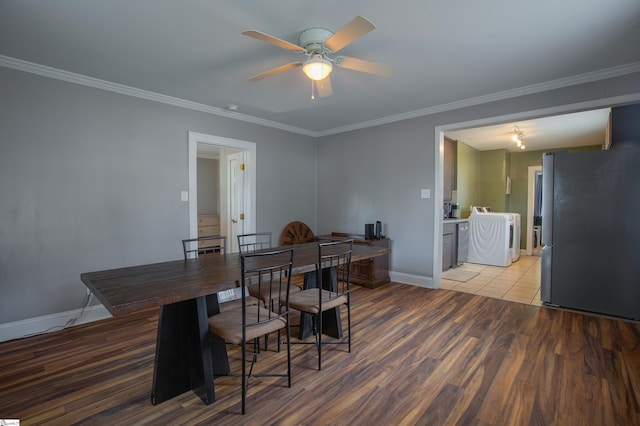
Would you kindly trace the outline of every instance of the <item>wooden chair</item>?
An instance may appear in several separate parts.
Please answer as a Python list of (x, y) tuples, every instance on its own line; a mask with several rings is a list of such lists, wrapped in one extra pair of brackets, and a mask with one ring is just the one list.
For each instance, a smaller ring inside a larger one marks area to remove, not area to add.
[[(226, 256), (226, 236), (211, 236), (182, 240), (184, 257), (186, 261), (191, 258), (197, 259), (201, 256), (216, 255)], [(223, 291), (216, 294), (216, 300), (220, 313), (228, 310), (239, 309), (241, 305), (242, 294), (241, 289), (238, 287), (236, 288)], [(246, 303), (253, 305), (259, 303), (257, 298), (250, 296), (245, 299)], [(208, 304), (214, 304), (210, 299)]]
[[(277, 312), (272, 311), (261, 304), (255, 305), (243, 305), (242, 309), (225, 312), (210, 317), (208, 321), (210, 332), (221, 338), (228, 344), (240, 345), (242, 349), (242, 368), (240, 374), (228, 374), (234, 376), (240, 376), (242, 380), (242, 414), (245, 414), (245, 405), (246, 395), (251, 377), (288, 377), (288, 387), (291, 387), (291, 363), (288, 289), (290, 285), (291, 270), (293, 261), (293, 249), (286, 249), (254, 253), (247, 253), (241, 254), (241, 265), (242, 277), (241, 288), (243, 297), (247, 297), (246, 290), (250, 282), (260, 289), (265, 288), (285, 297), (280, 299)], [(287, 374), (274, 372), (266, 373), (253, 373), (254, 364), (257, 360), (258, 350), (258, 339), (273, 332), (278, 332), (278, 353), (280, 350), (280, 331), (285, 329), (287, 352)], [(253, 351), (250, 368), (247, 373), (247, 362), (246, 357), (247, 343), (253, 343)]]
[[(316, 266), (316, 282), (318, 287), (305, 289), (300, 292), (290, 294), (288, 307), (313, 315), (313, 332), (318, 355), (318, 370), (321, 370), (322, 344), (348, 344), (348, 352), (351, 352), (350, 288), (350, 278), (351, 262), (353, 239), (318, 244), (318, 262)], [(339, 309), (342, 305), (346, 305), (347, 315), (347, 340), (341, 339), (322, 342), (322, 325), (323, 317), (322, 313), (331, 309)]]

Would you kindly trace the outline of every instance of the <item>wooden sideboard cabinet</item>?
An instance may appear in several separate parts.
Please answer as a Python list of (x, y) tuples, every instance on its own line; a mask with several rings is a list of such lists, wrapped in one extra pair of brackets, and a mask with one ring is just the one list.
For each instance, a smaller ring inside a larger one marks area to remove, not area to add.
[[(376, 288), (386, 283), (390, 282), (389, 271), (389, 254), (359, 261), (352, 262), (350, 281), (353, 283), (365, 286), (369, 288)], [(353, 244), (358, 244), (379, 247), (390, 248), (391, 240), (385, 237), (375, 240), (365, 240), (363, 234), (354, 234), (333, 232), (329, 235), (325, 235), (317, 236), (317, 240), (328, 239), (326, 240), (345, 238), (353, 239)]]

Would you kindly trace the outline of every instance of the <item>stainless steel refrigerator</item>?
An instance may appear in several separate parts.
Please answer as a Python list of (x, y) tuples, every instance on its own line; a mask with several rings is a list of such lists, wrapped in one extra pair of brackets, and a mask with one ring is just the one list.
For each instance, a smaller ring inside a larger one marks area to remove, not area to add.
[(640, 140), (629, 143), (613, 143), (610, 150), (575, 152), (562, 151), (543, 154), (542, 233), (542, 242), (545, 246), (542, 251), (541, 300), (553, 305), (633, 319), (640, 319)]

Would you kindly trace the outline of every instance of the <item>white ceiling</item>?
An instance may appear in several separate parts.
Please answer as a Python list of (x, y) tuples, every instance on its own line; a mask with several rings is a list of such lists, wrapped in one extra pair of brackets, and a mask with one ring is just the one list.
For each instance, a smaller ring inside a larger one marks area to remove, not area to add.
[[(640, 69), (640, 0), (428, 0), (349, 0), (260, 0), (211, 1), (207, 0), (0, 0), (0, 64), (7, 65), (11, 58), (201, 104), (224, 113), (281, 125), (305, 134), (322, 135), (446, 108), (451, 105), (482, 103), (484, 99), (507, 98), (524, 91), (530, 93), (610, 75), (619, 75)], [(245, 29), (255, 29), (297, 44), (298, 32), (311, 26), (337, 30), (359, 14), (369, 19), (378, 27), (342, 50), (341, 54), (389, 64), (395, 69), (391, 77), (383, 77), (337, 68), (332, 75), (333, 96), (310, 100), (311, 84), (299, 68), (254, 83), (246, 80), (252, 75), (305, 57), (240, 34)], [(525, 127), (526, 136), (534, 143), (536, 132)], [(227, 111), (229, 104), (238, 105), (238, 113)]]
[(496, 125), (446, 132), (446, 136), (452, 139), (461, 141), (478, 150), (506, 149), (511, 152), (520, 152), (521, 150), (512, 139), (515, 128), (522, 132), (525, 151), (535, 151), (559, 148), (568, 148), (601, 145), (605, 142), (605, 134), (610, 108), (606, 108), (576, 113), (559, 115), (532, 120), (512, 122)]

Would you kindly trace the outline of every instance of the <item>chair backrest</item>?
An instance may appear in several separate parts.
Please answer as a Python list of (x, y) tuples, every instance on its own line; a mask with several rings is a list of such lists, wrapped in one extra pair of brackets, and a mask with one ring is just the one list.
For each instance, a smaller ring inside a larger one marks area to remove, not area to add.
[[(350, 277), (353, 240), (349, 239), (318, 244), (318, 262), (316, 266), (317, 276), (317, 283), (325, 289), (331, 289), (332, 295), (331, 299), (339, 297), (348, 294), (350, 290)], [(324, 298), (325, 303), (328, 299)]]
[(188, 239), (182, 240), (184, 256), (185, 260), (191, 257), (197, 258), (198, 255), (205, 254), (211, 254), (226, 255), (226, 236), (210, 236), (206, 237), (202, 237), (193, 239)]
[(272, 248), (272, 236), (271, 232), (261, 232), (257, 233), (242, 234), (237, 236), (238, 241), (238, 245), (240, 253), (248, 253)]
[[(245, 311), (254, 310), (258, 315), (243, 315), (243, 323), (245, 327), (256, 326), (288, 315), (289, 307), (289, 294), (291, 273), (293, 261), (293, 249), (284, 249), (254, 253), (241, 253), (241, 269), (242, 277), (241, 286), (244, 297), (248, 296), (248, 285), (257, 286), (259, 292), (268, 291), (271, 298), (279, 297), (285, 290), (286, 298), (284, 306), (280, 304), (278, 312), (274, 312), (260, 304), (244, 307)], [(246, 320), (251, 317), (253, 321)]]

